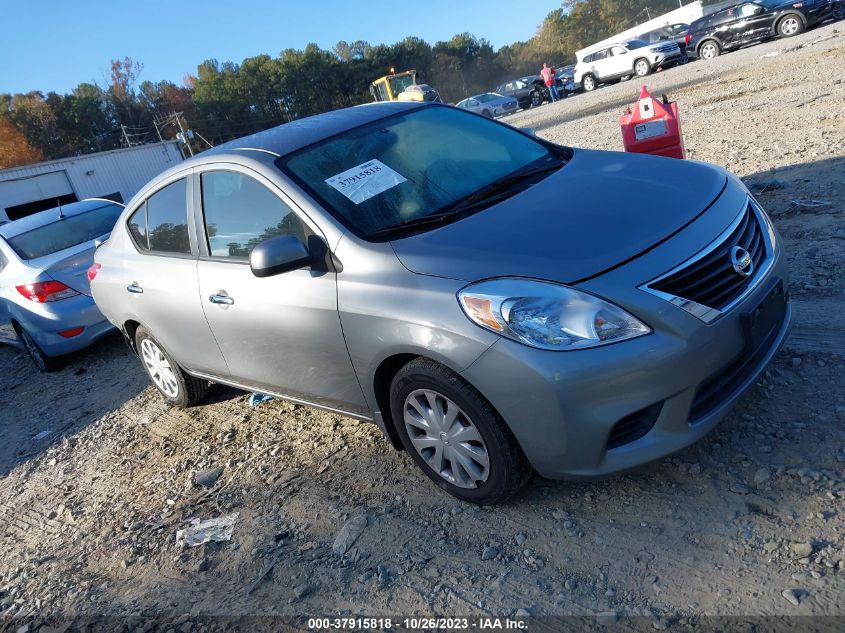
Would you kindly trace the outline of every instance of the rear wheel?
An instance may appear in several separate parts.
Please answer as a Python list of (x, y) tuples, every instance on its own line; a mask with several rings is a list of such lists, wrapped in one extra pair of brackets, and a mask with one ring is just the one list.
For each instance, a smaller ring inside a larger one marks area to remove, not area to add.
[(479, 504), (491, 504), (503, 502), (517, 493), (530, 477), (532, 470), (514, 437), (494, 408), (483, 396), (461, 377), (439, 363), (419, 357), (401, 369), (393, 379), (390, 395), (392, 417), (404, 447), (415, 462), (437, 485), (457, 498)]
[(178, 407), (187, 407), (198, 403), (205, 395), (208, 389), (208, 382), (194, 377), (184, 372), (147, 330), (142, 326), (137, 329), (135, 337), (136, 345), (142, 364), (154, 385), (171, 405)]
[(530, 95), (530, 102), (532, 107), (536, 107), (540, 106), (543, 102), (543, 95), (537, 90), (533, 90)]
[(25, 350), (39, 371), (46, 373), (53, 372), (61, 368), (62, 364), (59, 358), (47, 356), (41, 349), (37, 343), (29, 333), (19, 324), (15, 323), (14, 328), (17, 335), (23, 344)]
[(802, 21), (796, 14), (790, 14), (781, 19), (781, 20), (778, 24), (778, 32), (781, 37), (789, 37), (797, 35), (804, 31), (804, 26)]
[(582, 85), (583, 89), (587, 92), (593, 91), (596, 87), (596, 81), (593, 75), (587, 74), (582, 80)]
[(699, 49), (699, 56), (701, 59), (708, 60), (713, 59), (719, 56), (721, 52), (719, 44), (713, 40), (708, 40), (702, 43)]
[(648, 60), (644, 58), (640, 58), (635, 61), (634, 66), (634, 71), (638, 77), (643, 77), (648, 75), (651, 73), (652, 69), (651, 65)]
[(839, 0), (833, 3), (832, 14), (835, 20), (840, 20), (845, 18), (845, 0)]

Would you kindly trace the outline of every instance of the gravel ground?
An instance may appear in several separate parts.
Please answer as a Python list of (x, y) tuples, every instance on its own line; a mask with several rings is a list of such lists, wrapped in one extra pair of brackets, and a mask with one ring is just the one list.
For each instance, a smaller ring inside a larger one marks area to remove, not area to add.
[[(689, 157), (721, 164), (741, 175), (773, 216), (789, 251), (797, 324), (787, 345), (755, 387), (714, 433), (677, 456), (604, 481), (551, 482), (535, 478), (512, 504), (495, 508), (465, 505), (436, 490), (404, 454), (392, 450), (373, 425), (275, 400), (251, 409), (244, 393), (216, 386), (204, 404), (182, 412), (166, 407), (118, 336), (107, 339), (78, 355), (57, 375), (40, 375), (18, 349), (0, 346), (0, 632), (75, 617), (106, 614), (124, 617), (129, 630), (150, 630), (145, 618), (164, 617), (183, 633), (208, 627), (190, 620), (199, 614), (584, 615), (612, 624), (619, 615), (640, 615), (656, 628), (679, 627), (698, 615), (845, 615), (845, 419), (843, 254), (845, 195), (845, 30), (842, 23), (647, 77), (649, 89), (679, 100)], [(509, 117), (510, 123), (534, 128), (544, 138), (580, 146), (620, 150), (618, 115), (636, 96), (640, 85), (630, 81)], [(176, 532), (199, 520), (238, 513), (230, 540), (192, 548), (177, 545)]]

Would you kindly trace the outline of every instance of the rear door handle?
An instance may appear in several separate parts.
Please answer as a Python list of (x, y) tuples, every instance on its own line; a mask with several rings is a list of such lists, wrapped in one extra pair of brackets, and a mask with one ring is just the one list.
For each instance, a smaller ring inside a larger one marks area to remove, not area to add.
[(230, 305), (234, 304), (234, 299), (227, 294), (226, 292), (221, 290), (216, 293), (209, 296), (209, 300), (212, 304), (225, 305)]
[(143, 289), (137, 282), (133, 281), (131, 284), (126, 287), (127, 291), (131, 293), (139, 294), (143, 293)]

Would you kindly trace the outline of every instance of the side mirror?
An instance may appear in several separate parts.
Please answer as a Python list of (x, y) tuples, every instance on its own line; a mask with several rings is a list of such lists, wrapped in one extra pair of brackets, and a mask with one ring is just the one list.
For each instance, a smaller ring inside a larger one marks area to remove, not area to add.
[(754, 12), (755, 16), (757, 14), (763, 13), (765, 8), (757, 6), (759, 7), (755, 7)]
[(267, 239), (254, 247), (250, 254), (250, 267), (253, 274), (257, 277), (261, 278), (296, 270), (310, 265), (313, 259), (307, 247), (298, 237), (291, 235), (285, 235)]

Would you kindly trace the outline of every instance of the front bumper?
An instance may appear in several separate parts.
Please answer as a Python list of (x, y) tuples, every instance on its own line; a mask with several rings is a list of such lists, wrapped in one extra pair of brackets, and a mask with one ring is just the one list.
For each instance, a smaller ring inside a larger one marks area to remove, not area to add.
[[(639, 290), (618, 292), (643, 273), (623, 267), (580, 286), (601, 296), (610, 297), (655, 329), (650, 335), (589, 350), (556, 352), (535, 349), (501, 338), (462, 374), (488, 398), (505, 420), (536, 471), (546, 478), (595, 477), (629, 469), (684, 449), (712, 430), (763, 372), (788, 335), (793, 319), (788, 301), (782, 321), (755, 354), (743, 357), (746, 340), (741, 315), (757, 305), (768, 293), (771, 280), (778, 278), (788, 283), (785, 258), (776, 249), (772, 266), (749, 295), (710, 325), (665, 300)], [(651, 416), (644, 434), (622, 444), (613, 444), (614, 430), (638, 416)], [(696, 395), (711, 389), (715, 378), (731, 371), (734, 379), (702, 408), (700, 398), (692, 415)], [(658, 251), (678, 249), (673, 243), (680, 236), (641, 259), (660, 259)]]

